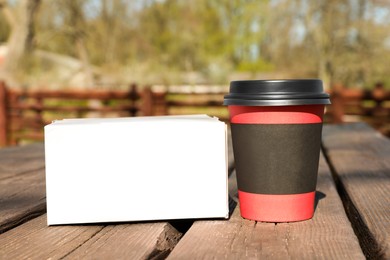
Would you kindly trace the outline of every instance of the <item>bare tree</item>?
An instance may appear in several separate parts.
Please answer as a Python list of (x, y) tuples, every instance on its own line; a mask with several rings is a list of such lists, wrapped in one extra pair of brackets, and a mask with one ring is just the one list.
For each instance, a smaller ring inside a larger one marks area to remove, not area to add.
[(23, 59), (26, 55), (31, 54), (34, 47), (35, 27), (35, 17), (40, 4), (40, 0), (19, 0), (15, 9), (11, 9), (6, 0), (0, 0), (0, 7), (11, 28), (11, 33), (8, 42), (8, 54), (4, 66), (5, 74), (11, 77), (17, 69), (21, 67)]
[(90, 87), (92, 87), (94, 83), (94, 79), (92, 69), (90, 64), (89, 55), (87, 49), (85, 40), (87, 36), (86, 27), (86, 23), (84, 15), (83, 7), (85, 2), (84, 0), (69, 0), (65, 1), (61, 1), (64, 8), (66, 23), (67, 31), (69, 35), (72, 39), (75, 45), (78, 57), (82, 61), (83, 67), (83, 71), (85, 75), (85, 84)]

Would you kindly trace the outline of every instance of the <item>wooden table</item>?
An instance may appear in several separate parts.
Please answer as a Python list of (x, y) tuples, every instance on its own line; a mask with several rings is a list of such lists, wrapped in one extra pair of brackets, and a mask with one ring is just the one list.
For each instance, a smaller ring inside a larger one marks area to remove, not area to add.
[(365, 124), (352, 124), (350, 125), (325, 125), (323, 133), (323, 149), (320, 161), (316, 208), (314, 218), (307, 221), (292, 223), (263, 223), (242, 219), (237, 204), (237, 192), (233, 169), (229, 181), (231, 216), (229, 220), (185, 220), (133, 223), (54, 226), (50, 227), (46, 226), (45, 203), (44, 148), (42, 144), (37, 144), (0, 150), (0, 259), (57, 259), (61, 258), (122, 259), (270, 259), (351, 259), (378, 258), (390, 259), (390, 141)]

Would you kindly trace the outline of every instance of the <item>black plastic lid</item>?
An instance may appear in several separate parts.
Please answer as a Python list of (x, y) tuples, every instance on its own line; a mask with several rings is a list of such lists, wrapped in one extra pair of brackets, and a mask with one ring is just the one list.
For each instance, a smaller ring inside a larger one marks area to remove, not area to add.
[(292, 79), (290, 80), (256, 80), (234, 81), (230, 82), (230, 93), (224, 96), (224, 105), (260, 106), (278, 106), (301, 105), (324, 104), (322, 105), (330, 104), (329, 94), (324, 93), (322, 81), (318, 79), (300, 79), (298, 80)]

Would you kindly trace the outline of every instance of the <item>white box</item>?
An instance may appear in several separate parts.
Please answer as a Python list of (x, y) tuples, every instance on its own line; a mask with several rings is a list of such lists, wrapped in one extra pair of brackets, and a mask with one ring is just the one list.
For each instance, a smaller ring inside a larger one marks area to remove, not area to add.
[(66, 119), (53, 122), (45, 127), (45, 144), (47, 211), (48, 225), (62, 224), (176, 219), (201, 218), (228, 218), (227, 160), (226, 124), (217, 119), (202, 115), (192, 116), (172, 116), (104, 119)]

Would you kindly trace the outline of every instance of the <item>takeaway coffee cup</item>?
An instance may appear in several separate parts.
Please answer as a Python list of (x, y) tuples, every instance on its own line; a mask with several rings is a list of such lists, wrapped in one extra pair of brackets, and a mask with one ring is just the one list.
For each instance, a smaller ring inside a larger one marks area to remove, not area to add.
[(269, 80), (233, 81), (230, 85), (230, 92), (224, 98), (224, 105), (228, 106), (230, 117), (241, 215), (243, 218), (267, 222), (291, 222), (309, 219), (313, 217), (321, 138), (324, 105), (330, 104), (329, 95), (324, 92), (321, 79), (302, 79), (300, 80)]

